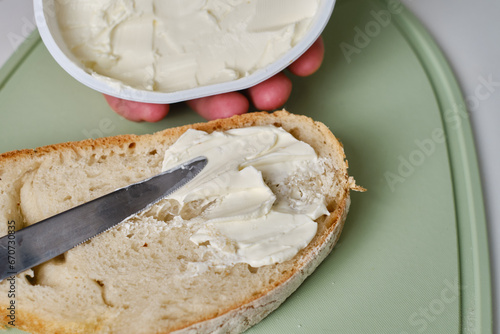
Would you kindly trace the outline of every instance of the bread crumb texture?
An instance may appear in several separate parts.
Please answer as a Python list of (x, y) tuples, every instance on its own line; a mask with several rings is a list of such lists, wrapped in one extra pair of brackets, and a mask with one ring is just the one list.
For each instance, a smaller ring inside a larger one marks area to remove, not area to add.
[[(16, 229), (21, 229), (43, 219), (160, 172), (165, 151), (188, 127), (210, 132), (257, 125), (272, 125), (282, 127), (297, 138), (311, 145), (316, 151), (323, 165), (321, 174), (314, 178), (293, 177), (282, 184), (269, 186), (280, 196), (286, 196), (291, 189), (313, 190), (325, 195), (330, 215), (317, 219), (318, 231), (311, 243), (291, 260), (281, 263), (255, 268), (243, 263), (225, 266), (210, 265), (214, 254), (190, 241), (190, 221), (199, 217), (204, 208), (192, 202), (182, 207), (174, 200), (165, 199), (147, 211), (41, 265), (16, 276), (16, 327), (34, 333), (164, 333), (183, 329), (187, 332), (240, 332), (259, 321), (288, 297), (332, 249), (340, 233), (349, 205), (349, 190), (354, 182), (347, 176), (347, 167), (342, 146), (325, 126), (306, 117), (278, 111), (274, 113), (253, 113), (226, 119), (165, 130), (152, 135), (135, 136), (129, 135), (55, 145), (32, 150), (10, 152), (0, 155), (0, 235), (7, 235), (8, 221), (15, 221)], [(5, 326), (8, 322), (7, 311), (9, 282), (4, 280), (0, 285), (0, 313)]]

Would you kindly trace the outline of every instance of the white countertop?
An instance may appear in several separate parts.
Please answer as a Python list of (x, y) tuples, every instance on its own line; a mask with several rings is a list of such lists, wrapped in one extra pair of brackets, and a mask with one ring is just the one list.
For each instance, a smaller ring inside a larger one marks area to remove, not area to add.
[[(409, 9), (414, 12), (438, 43), (455, 73), (466, 101), (469, 105), (470, 120), (473, 128), (481, 173), (489, 235), (494, 299), (494, 313), (495, 323), (500, 316), (500, 248), (500, 187), (500, 94), (500, 1), (486, 0), (401, 0)], [(0, 68), (25, 37), (29, 35), (35, 27), (32, 8), (32, 0), (0, 0)], [(497, 323), (494, 329), (498, 329)]]

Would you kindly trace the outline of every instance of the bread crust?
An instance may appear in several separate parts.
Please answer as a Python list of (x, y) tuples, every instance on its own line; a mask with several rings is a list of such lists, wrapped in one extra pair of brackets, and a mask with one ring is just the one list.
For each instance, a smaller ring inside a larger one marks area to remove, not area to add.
[[(166, 129), (151, 135), (125, 135), (57, 144), (39, 148), (14, 151), (0, 154), (0, 180), (3, 168), (27, 161), (41, 161), (46, 155), (67, 150), (78, 152), (90, 150), (96, 147), (103, 149), (133, 145), (149, 145), (159, 142), (171, 144), (188, 129), (195, 129), (208, 132), (229, 130), (229, 129), (263, 125), (272, 125), (282, 127), (300, 139), (309, 143), (304, 137), (320, 138), (324, 147), (337, 163), (337, 171), (340, 175), (342, 190), (334, 200), (335, 206), (325, 221), (327, 228), (293, 259), (294, 263), (293, 269), (267, 289), (255, 296), (250, 297), (238, 306), (225, 309), (215, 316), (210, 314), (202, 321), (182, 325), (172, 331), (162, 332), (160, 328), (159, 333), (240, 333), (259, 322), (284, 302), (316, 268), (332, 250), (340, 236), (350, 205), (350, 190), (362, 190), (347, 174), (347, 163), (342, 145), (324, 124), (314, 121), (308, 117), (289, 113), (283, 109), (272, 113), (262, 112), (250, 113), (230, 118)], [(96, 323), (87, 323), (83, 325), (79, 323), (62, 324), (41, 318), (34, 314), (27, 314), (18, 309), (16, 327), (32, 333), (73, 333), (98, 332), (100, 324)], [(4, 325), (9, 321), (5, 305), (0, 305), (0, 316)], [(306, 135), (298, 130), (305, 126), (315, 133)], [(320, 145), (311, 145), (317, 149)]]

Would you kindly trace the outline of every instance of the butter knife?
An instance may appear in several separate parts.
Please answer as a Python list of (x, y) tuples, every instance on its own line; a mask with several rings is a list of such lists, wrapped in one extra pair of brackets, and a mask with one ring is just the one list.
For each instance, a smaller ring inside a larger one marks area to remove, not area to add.
[(0, 239), (0, 281), (8, 277), (15, 275), (55, 257), (101, 233), (151, 206), (183, 186), (195, 177), (207, 165), (207, 159), (203, 157), (198, 157), (180, 165), (148, 179), (135, 183), (83, 204), (16, 231), (11, 231), (5, 236)]

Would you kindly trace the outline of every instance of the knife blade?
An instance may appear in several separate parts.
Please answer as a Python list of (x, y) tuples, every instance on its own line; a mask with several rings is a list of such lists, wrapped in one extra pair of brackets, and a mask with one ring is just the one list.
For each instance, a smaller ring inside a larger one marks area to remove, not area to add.
[(17, 231), (13, 231), (0, 239), (0, 281), (8, 277), (15, 275), (55, 257), (90, 239), (151, 206), (183, 186), (195, 177), (207, 165), (207, 159), (203, 157), (199, 157), (147, 179), (120, 189), (26, 227)]

